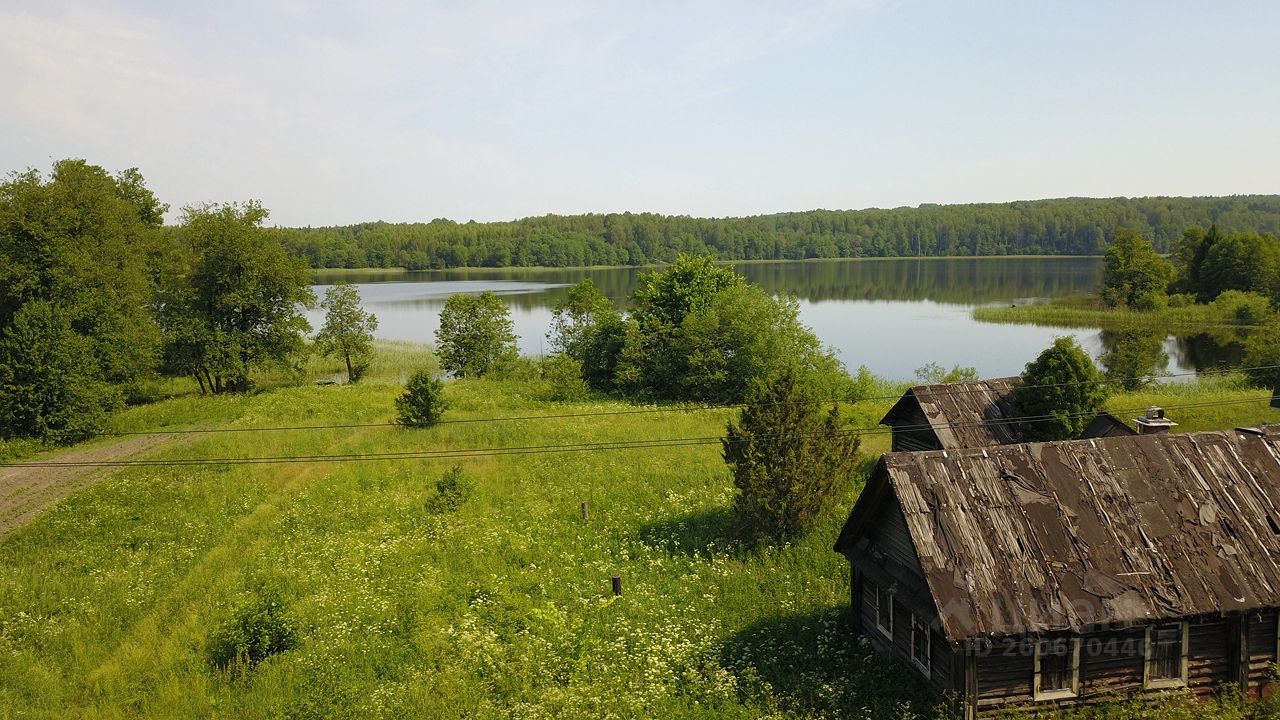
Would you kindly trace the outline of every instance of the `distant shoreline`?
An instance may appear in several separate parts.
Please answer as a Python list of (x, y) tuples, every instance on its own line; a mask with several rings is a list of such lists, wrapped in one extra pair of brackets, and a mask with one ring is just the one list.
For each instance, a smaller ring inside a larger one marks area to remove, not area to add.
[[(324, 275), (335, 276), (371, 273), (383, 273), (397, 275), (413, 273), (430, 273), (516, 271), (548, 272), (580, 270), (643, 270), (666, 267), (670, 263), (649, 263), (641, 265), (536, 266), (525, 266), (513, 265), (490, 267), (486, 266), (464, 266), (445, 268), (410, 270), (404, 267), (318, 268), (310, 268), (313, 276)], [(1101, 254), (1083, 255), (1048, 255), (1018, 254), (1014, 255), (986, 255), (974, 256), (956, 255), (934, 256), (878, 256), (838, 258), (771, 259), (735, 260), (716, 260), (717, 265), (807, 264), (846, 262), (913, 260), (951, 261), (964, 260), (1022, 260), (1031, 259), (1054, 260), (1093, 259), (1103, 258)]]

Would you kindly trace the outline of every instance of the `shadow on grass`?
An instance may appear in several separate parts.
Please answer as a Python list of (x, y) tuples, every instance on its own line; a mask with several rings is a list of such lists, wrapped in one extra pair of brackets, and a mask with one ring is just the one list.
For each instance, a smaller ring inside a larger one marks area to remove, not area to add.
[(671, 555), (681, 554), (693, 557), (708, 557), (719, 551), (727, 551), (735, 555), (747, 549), (734, 534), (732, 508), (721, 507), (663, 520), (642, 526), (639, 532), (640, 539), (647, 545), (665, 547)]
[(884, 718), (949, 718), (943, 699), (929, 688), (917, 673), (899, 661), (875, 653), (867, 641), (854, 633), (847, 608), (829, 608), (804, 614), (781, 615), (756, 622), (730, 638), (724, 646), (720, 663), (736, 675), (740, 691), (749, 698), (768, 704), (771, 697), (781, 712), (826, 716)]

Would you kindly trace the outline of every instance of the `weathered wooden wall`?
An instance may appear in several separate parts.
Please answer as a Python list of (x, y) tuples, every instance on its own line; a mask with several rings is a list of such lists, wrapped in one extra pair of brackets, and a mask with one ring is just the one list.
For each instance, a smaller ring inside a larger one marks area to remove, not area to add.
[[(1114, 699), (1157, 694), (1162, 691), (1144, 689), (1144, 627), (1133, 627), (1083, 635), (1080, 665), (1080, 694), (1075, 698), (1036, 703), (1033, 698), (1034, 659), (1031, 641), (1020, 639), (997, 642), (976, 657), (978, 715), (1021, 709), (1030, 712), (1050, 705), (1064, 708), (1098, 703)], [(1206, 697), (1221, 687), (1239, 682), (1239, 669), (1233, 653), (1239, 648), (1232, 636), (1239, 631), (1236, 617), (1209, 616), (1190, 620), (1188, 650), (1188, 686), (1197, 696)], [(1249, 613), (1246, 661), (1251, 692), (1258, 692), (1268, 683), (1277, 652), (1277, 615), (1275, 610)]]

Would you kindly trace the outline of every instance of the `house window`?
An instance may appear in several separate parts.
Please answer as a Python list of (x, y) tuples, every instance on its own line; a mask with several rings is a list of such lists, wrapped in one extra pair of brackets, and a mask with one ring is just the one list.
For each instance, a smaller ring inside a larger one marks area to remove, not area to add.
[(1189, 629), (1187, 621), (1161, 624), (1149, 627), (1146, 636), (1146, 658), (1144, 683), (1146, 688), (1164, 688), (1185, 686), (1187, 680)]
[(1079, 690), (1080, 638), (1061, 637), (1038, 640), (1035, 647), (1034, 688), (1034, 699), (1039, 700), (1048, 700), (1075, 697)]
[(929, 625), (913, 613), (911, 619), (912, 645), (911, 643), (912, 659), (928, 678), (930, 674), (931, 641)]
[(883, 585), (876, 584), (876, 626), (886, 636), (892, 639), (894, 630), (893, 601), (892, 592)]

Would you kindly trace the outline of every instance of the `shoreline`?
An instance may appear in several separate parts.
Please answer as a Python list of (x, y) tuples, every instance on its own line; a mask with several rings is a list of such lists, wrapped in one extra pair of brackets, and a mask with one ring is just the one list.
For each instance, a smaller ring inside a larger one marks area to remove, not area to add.
[[(399, 275), (414, 273), (424, 273), (524, 271), (541, 272), (595, 270), (643, 270), (667, 267), (671, 263), (659, 262), (639, 265), (533, 266), (521, 266), (515, 265), (488, 267), (484, 266), (464, 266), (445, 268), (411, 270), (402, 266), (390, 267), (334, 268), (308, 268), (313, 275), (322, 274), (336, 275), (370, 273), (383, 273)], [(811, 264), (845, 262), (876, 262), (902, 260), (954, 261), (963, 260), (1054, 260), (1101, 259), (1103, 255), (1039, 255), (1020, 254), (1016, 255), (991, 255), (969, 256), (956, 255), (934, 256), (881, 256), (826, 258), (730, 260), (715, 260), (716, 265)]]

